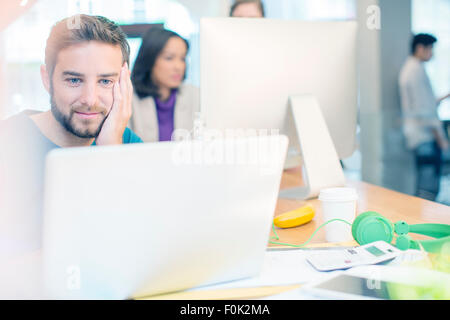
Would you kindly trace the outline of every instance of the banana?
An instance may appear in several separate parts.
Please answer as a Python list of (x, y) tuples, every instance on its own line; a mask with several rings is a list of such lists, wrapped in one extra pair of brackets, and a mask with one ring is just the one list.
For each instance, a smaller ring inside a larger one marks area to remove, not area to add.
[(291, 211), (281, 214), (274, 218), (273, 222), (276, 227), (283, 228), (290, 228), (299, 226), (305, 224), (309, 222), (314, 218), (315, 214), (315, 210), (310, 204), (305, 206), (301, 207)]

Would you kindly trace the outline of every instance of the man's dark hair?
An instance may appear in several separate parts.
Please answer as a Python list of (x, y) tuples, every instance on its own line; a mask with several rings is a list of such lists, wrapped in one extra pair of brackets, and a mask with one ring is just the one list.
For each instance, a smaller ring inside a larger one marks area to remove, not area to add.
[(415, 54), (416, 50), (418, 45), (422, 45), (425, 47), (433, 45), (436, 41), (437, 43), (437, 38), (430, 34), (426, 34), (420, 33), (422, 34), (418, 34), (413, 37), (411, 45), (411, 53), (414, 54)]
[(62, 50), (72, 45), (88, 41), (97, 41), (113, 45), (118, 45), (122, 51), (123, 61), (129, 64), (130, 48), (125, 34), (118, 24), (102, 16), (94, 16), (80, 14), (62, 20), (56, 23), (53, 27), (48, 38), (45, 51), (45, 63), (51, 79), (52, 77), (56, 63), (58, 53)]
[[(159, 97), (159, 88), (152, 80), (152, 71), (157, 58), (171, 37), (177, 37), (181, 39), (185, 42), (187, 51), (189, 50), (189, 45), (188, 41), (175, 32), (159, 27), (152, 27), (144, 34), (141, 46), (137, 55), (131, 75), (131, 80), (133, 85), (134, 91), (140, 99), (150, 96), (155, 97)], [(183, 81), (186, 77), (186, 69), (185, 71)]]
[(231, 7), (229, 16), (232, 17), (235, 10), (239, 5), (249, 3), (254, 3), (258, 5), (261, 12), (262, 17), (265, 17), (265, 11), (264, 6), (261, 0), (236, 0)]

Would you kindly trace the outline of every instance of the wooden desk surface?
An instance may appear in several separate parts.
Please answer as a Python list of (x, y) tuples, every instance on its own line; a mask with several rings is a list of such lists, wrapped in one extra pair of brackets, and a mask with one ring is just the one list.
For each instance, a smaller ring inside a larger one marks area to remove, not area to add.
[[(376, 211), (392, 221), (403, 220), (410, 224), (423, 223), (441, 223), (450, 224), (450, 207), (448, 206), (404, 194), (360, 181), (347, 181), (347, 186), (355, 188), (358, 193), (357, 214), (367, 211)], [(277, 233), (280, 238), (279, 242), (294, 244), (300, 244), (307, 240), (314, 231), (324, 222), (322, 216), (320, 201), (316, 199), (305, 201), (300, 201), (284, 199), (279, 198), (276, 207), (275, 216), (310, 203), (316, 210), (316, 214), (313, 220), (309, 223), (295, 228), (283, 229), (276, 229)], [(285, 189), (302, 185), (302, 178), (299, 170), (294, 169), (283, 173), (281, 184), (281, 189)], [(325, 232), (323, 228), (314, 236), (310, 243), (325, 243)], [(417, 239), (423, 239), (426, 237), (413, 235)], [(270, 247), (275, 245), (269, 244)]]
[[(356, 188), (359, 197), (357, 210), (358, 214), (367, 211), (377, 211), (393, 221), (404, 220), (410, 224), (419, 223), (443, 223), (450, 224), (450, 207), (407, 195), (359, 181), (348, 181), (347, 185)], [(213, 291), (186, 291), (173, 294), (150, 297), (147, 299), (181, 299), (185, 300), (208, 299), (254, 299), (260, 297), (272, 295), (301, 287), (297, 284), (290, 286), (280, 286), (253, 288), (224, 289)], [(278, 199), (275, 216), (307, 204), (313, 205), (316, 210), (316, 215), (310, 223), (294, 228), (276, 230), (281, 242), (293, 244), (300, 244), (307, 240), (317, 227), (323, 223), (322, 212), (319, 200), (298, 201), (283, 199)], [(283, 172), (281, 184), (281, 189), (302, 186), (302, 181), (300, 171), (296, 170)], [(312, 244), (325, 243), (325, 235), (322, 228), (310, 242)], [(420, 239), (420, 236), (414, 235), (414, 238)], [(275, 246), (269, 243), (269, 247)]]

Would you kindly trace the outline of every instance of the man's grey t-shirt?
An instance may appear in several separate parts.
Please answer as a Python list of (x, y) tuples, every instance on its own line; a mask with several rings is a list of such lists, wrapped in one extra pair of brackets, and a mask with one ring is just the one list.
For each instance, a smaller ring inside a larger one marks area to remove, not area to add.
[[(59, 147), (43, 135), (29, 116), (37, 112), (25, 111), (17, 115), (0, 122), (0, 257), (8, 256), (41, 248), (42, 211), (45, 163), (46, 156), (51, 150)], [(123, 136), (124, 143), (130, 143), (143, 142), (128, 127)]]

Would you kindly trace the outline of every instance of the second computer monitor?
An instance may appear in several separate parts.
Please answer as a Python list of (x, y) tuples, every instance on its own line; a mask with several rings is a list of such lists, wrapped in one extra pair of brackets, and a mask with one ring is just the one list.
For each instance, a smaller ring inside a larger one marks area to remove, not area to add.
[(201, 20), (200, 37), (201, 110), (207, 128), (222, 129), (278, 129), (282, 132), (286, 132), (286, 119), (289, 97), (307, 94), (315, 96), (319, 103), (338, 155), (341, 159), (349, 156), (353, 153), (355, 146), (357, 107), (356, 39), (357, 27), (356, 22), (313, 22), (266, 19), (226, 18), (206, 18)]

